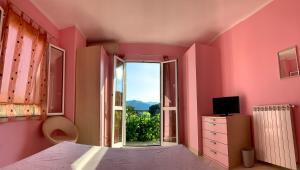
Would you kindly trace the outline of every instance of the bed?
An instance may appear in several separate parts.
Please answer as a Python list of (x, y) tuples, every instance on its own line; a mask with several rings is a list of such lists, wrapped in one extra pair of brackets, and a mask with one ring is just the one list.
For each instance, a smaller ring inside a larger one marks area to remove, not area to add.
[(210, 167), (210, 162), (203, 160), (192, 153), (182, 145), (163, 147), (128, 148), (111, 148), (77, 144), (69, 142), (63, 142), (31, 156), (3, 168), (5, 170), (55, 170), (84, 169), (90, 170), (94, 169), (109, 170), (207, 170), (214, 169)]

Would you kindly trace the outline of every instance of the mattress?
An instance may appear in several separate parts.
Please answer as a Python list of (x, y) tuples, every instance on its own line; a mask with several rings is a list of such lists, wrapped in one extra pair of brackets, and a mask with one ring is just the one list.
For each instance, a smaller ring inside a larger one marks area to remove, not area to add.
[(205, 162), (195, 155), (182, 145), (163, 147), (126, 148), (111, 148), (77, 144), (69, 142), (63, 142), (40, 152), (3, 168), (5, 170), (57, 170), (82, 169), (90, 170), (94, 169), (109, 170), (209, 170), (209, 162)]

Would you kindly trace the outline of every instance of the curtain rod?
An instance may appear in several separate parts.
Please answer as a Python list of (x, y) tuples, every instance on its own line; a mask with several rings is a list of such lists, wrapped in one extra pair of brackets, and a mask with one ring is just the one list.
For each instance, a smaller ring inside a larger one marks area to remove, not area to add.
[[(52, 39), (58, 40), (56, 39), (58, 38), (54, 36), (49, 32), (45, 29), (32, 18), (28, 15), (16, 5), (10, 1), (6, 2), (9, 3), (6, 5), (11, 5), (12, 7), (13, 8), (14, 8), (20, 12), (21, 12), (21, 17), (22, 15), (27, 17), (27, 19), (28, 17), (30, 21), (33, 26), (34, 26), (33, 24), (37, 25), (38, 29), (38, 30), (43, 31), (47, 34), (47, 38), (49, 36), (50, 41)], [(24, 17), (23, 19), (25, 19)]]

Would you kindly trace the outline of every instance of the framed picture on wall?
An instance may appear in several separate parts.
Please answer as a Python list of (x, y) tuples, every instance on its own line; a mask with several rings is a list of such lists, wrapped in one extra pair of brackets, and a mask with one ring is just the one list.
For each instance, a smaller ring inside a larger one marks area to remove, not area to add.
[(278, 52), (278, 60), (279, 64), (280, 78), (287, 78), (292, 77), (299, 76), (299, 72), (298, 55), (297, 48), (295, 45), (294, 47), (288, 48)]

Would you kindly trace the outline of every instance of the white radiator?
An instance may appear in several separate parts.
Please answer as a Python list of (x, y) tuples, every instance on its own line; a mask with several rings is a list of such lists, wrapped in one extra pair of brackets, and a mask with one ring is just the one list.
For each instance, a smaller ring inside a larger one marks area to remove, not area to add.
[(287, 168), (296, 170), (297, 168), (296, 162), (297, 158), (296, 149), (293, 126), (292, 108), (293, 106), (286, 104), (282, 105), (255, 106), (253, 110), (253, 118), (254, 136), (256, 156), (257, 160), (266, 162)]

